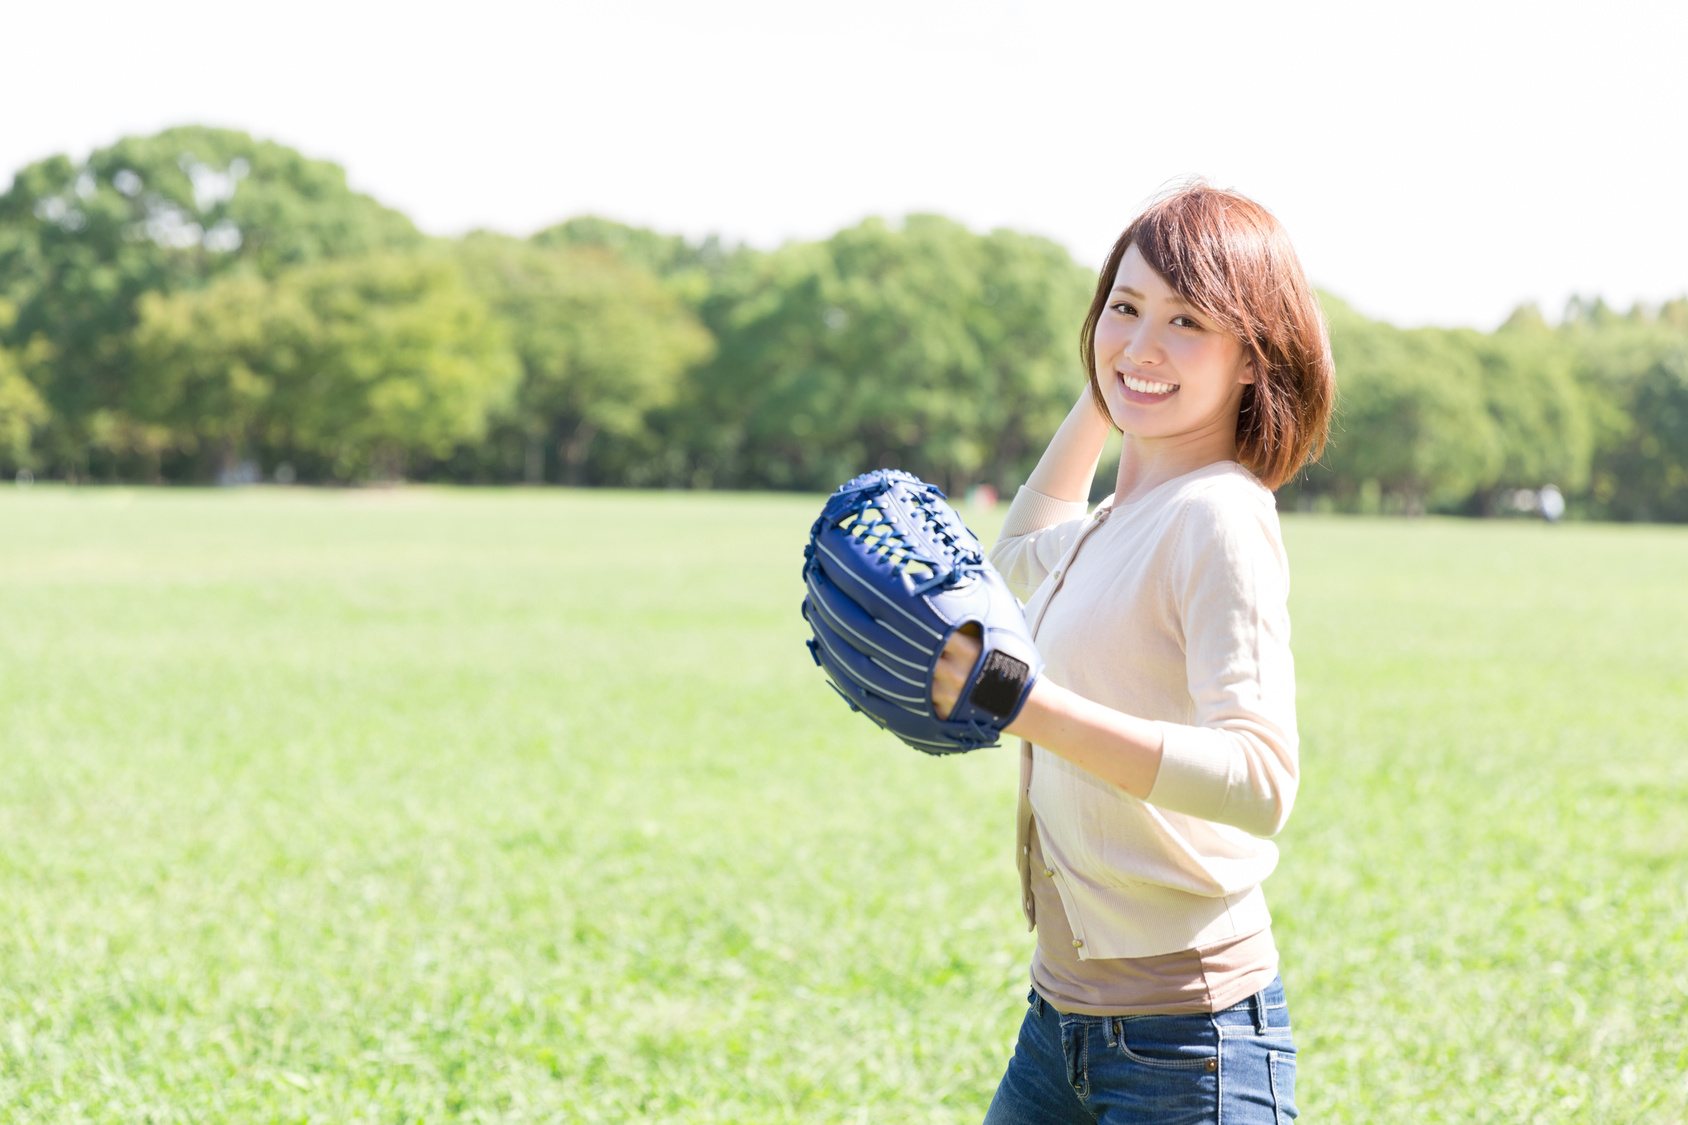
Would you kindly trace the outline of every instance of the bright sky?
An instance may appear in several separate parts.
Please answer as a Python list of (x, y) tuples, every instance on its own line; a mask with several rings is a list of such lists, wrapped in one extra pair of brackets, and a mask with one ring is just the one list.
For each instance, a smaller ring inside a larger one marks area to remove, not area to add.
[(26, 163), (60, 151), (79, 157), (122, 136), (188, 122), (238, 127), (345, 165), (353, 183), (442, 235), (482, 226), (520, 233), (589, 212), (695, 236), (713, 232), (760, 246), (826, 235), (865, 216), (940, 211), (979, 229), (1004, 226), (1051, 236), (1093, 266), (1144, 199), (1166, 182), (1196, 173), (1259, 198), (1285, 221), (1314, 280), (1368, 313), (1403, 323), (1494, 325), (1527, 299), (1555, 317), (1571, 293), (1654, 302), (1688, 292), (1688, 4), (1623, 0), (1515, 3), (1025, 3), (856, 0), (828, 5), (772, 0), (412, 3), (101, 1), (9, 7), (0, 77), (0, 182)]

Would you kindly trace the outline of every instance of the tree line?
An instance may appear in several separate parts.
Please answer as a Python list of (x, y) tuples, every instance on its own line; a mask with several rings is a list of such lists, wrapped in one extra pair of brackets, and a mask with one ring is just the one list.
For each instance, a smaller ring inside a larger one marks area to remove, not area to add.
[[(383, 479), (825, 491), (864, 468), (896, 464), (957, 490), (981, 482), (1009, 492), (1026, 474), (1083, 383), (1075, 337), (1095, 278), (1052, 241), (1007, 230), (979, 234), (937, 215), (867, 221), (824, 239), (767, 250), (690, 240), (587, 216), (521, 238), (481, 231), (456, 239), (425, 238), (405, 216), (349, 188), (341, 168), (239, 132), (187, 126), (118, 142), (80, 161), (57, 155), (21, 170), (0, 200), (0, 467), (74, 481), (201, 482), (240, 476), (325, 483)], [(1499, 513), (1518, 492), (1555, 484), (1586, 517), (1688, 521), (1688, 298), (1620, 313), (1597, 300), (1574, 300), (1557, 326), (1525, 306), (1495, 331), (1392, 327), (1324, 296), (1339, 380), (1339, 413), (1327, 454), (1282, 490), (1282, 503), (1345, 511)]]

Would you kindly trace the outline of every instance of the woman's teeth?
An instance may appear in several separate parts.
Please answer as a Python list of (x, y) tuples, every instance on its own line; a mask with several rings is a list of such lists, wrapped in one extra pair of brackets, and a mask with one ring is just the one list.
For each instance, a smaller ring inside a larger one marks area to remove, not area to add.
[(1146, 380), (1122, 374), (1121, 378), (1128, 388), (1143, 393), (1160, 395), (1169, 393), (1177, 389), (1177, 385)]

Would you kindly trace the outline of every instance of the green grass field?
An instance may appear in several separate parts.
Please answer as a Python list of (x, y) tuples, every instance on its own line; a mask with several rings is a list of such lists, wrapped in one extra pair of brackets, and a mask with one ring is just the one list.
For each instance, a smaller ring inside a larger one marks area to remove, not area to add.
[[(982, 1117), (1022, 1012), (1031, 939), (1019, 919), (1011, 857), (1014, 762), (1007, 748), (942, 761), (920, 757), (843, 710), (801, 648), (799, 553), (818, 498), (536, 491), (72, 491), (40, 487), (0, 494), (0, 1120), (8, 1122), (968, 1122)], [(1298, 1093), (1305, 1121), (1355, 1123), (1684, 1121), (1688, 1100), (1688, 529), (1288, 517), (1303, 735), (1301, 796), (1269, 888), (1302, 1057)]]

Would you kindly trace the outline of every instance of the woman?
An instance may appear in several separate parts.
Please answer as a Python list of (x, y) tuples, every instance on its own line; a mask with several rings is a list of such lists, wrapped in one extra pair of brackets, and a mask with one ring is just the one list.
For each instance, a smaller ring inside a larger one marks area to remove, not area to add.
[[(1328, 342), (1316, 300), (1281, 226), (1248, 198), (1196, 184), (1155, 203), (1122, 234), (1102, 271), (1082, 337), (1091, 380), (1014, 502), (990, 558), (1022, 599), (1047, 670), (1009, 730), (1022, 740), (1018, 854), (1025, 914), (1038, 933), (1028, 1013), (986, 1122), (1275, 1122), (1293, 1119), (1295, 1048), (1261, 883), (1277, 864), (1272, 837), (1288, 818), (1299, 774), (1287, 605), (1288, 573), (1272, 492), (1322, 447), (1334, 395)], [(976, 641), (958, 635), (941, 659), (932, 696), (946, 716), (978, 654)], [(1116, 491), (1088, 518), (1085, 499), (1111, 423), (1124, 434)]]

